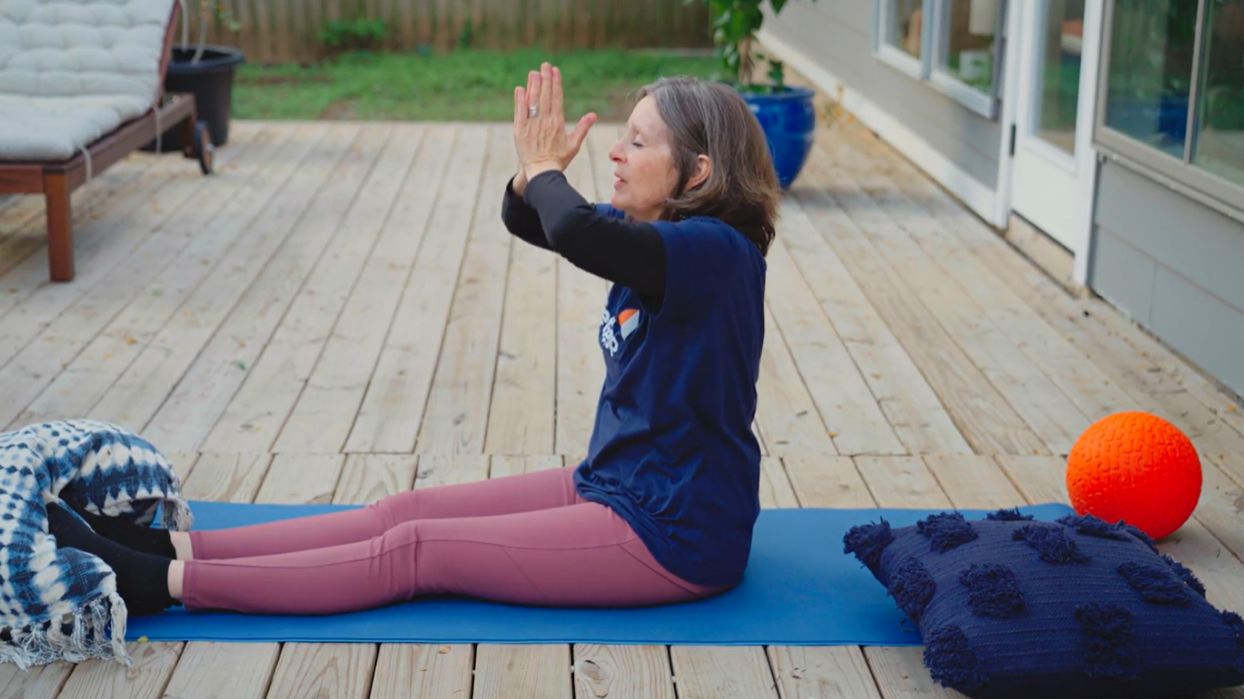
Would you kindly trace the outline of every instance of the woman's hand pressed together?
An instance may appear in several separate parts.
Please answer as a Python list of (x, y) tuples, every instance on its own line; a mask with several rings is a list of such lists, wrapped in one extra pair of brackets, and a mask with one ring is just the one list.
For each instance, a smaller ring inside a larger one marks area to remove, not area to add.
[(527, 88), (515, 87), (514, 135), (520, 170), (513, 182), (514, 191), (521, 196), (528, 181), (541, 173), (553, 170), (564, 171), (578, 153), (591, 127), (597, 119), (596, 113), (588, 113), (579, 120), (573, 132), (567, 133), (564, 111), (562, 79), (559, 69), (545, 62), (539, 71), (529, 71)]

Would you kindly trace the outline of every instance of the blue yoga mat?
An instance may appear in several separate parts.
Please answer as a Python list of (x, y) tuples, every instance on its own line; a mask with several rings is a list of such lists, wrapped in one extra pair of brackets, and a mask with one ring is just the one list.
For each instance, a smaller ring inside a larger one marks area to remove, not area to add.
[[(937, 510), (869, 509), (776, 509), (762, 511), (755, 529), (753, 549), (744, 582), (728, 592), (703, 601), (635, 609), (552, 609), (499, 604), (460, 598), (429, 598), (356, 613), (327, 616), (265, 616), (172, 609), (159, 616), (131, 618), (127, 638), (174, 641), (476, 643), (576, 643), (734, 645), (919, 645), (922, 639), (867, 569), (843, 551), (842, 537), (851, 526), (884, 518), (894, 526), (907, 526)], [(192, 504), (198, 529), (224, 528), (346, 509), (353, 506), (315, 505), (272, 505), (196, 502)], [(1049, 504), (1019, 508), (1041, 520), (1051, 521), (1072, 511), (1064, 505)], [(984, 511), (962, 510), (966, 518), (983, 518)]]

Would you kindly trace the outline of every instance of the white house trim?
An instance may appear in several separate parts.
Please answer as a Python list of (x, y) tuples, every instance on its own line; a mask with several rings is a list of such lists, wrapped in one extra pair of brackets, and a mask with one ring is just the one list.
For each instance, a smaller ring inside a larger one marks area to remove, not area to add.
[(973, 211), (994, 226), (1005, 227), (1007, 217), (1001, 212), (1007, 207), (998, 205), (996, 192), (973, 178), (899, 121), (798, 49), (762, 28), (756, 36), (772, 54), (793, 68), (826, 93), (839, 97), (841, 106), (901, 152), (929, 175), (961, 200)]

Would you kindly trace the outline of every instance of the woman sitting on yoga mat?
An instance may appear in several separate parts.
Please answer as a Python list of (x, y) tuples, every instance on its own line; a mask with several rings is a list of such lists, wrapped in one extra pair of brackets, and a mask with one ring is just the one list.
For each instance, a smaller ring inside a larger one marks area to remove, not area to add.
[(596, 118), (590, 113), (567, 135), (560, 72), (546, 63), (515, 91), (514, 132), (521, 168), (504, 192), (503, 219), (511, 233), (611, 282), (598, 333), (606, 371), (586, 460), (575, 467), (399, 493), (357, 510), (225, 530), (172, 533), (86, 515), (97, 535), (62, 508), (52, 506), (51, 524), (59, 542), (98, 554), (117, 572), (119, 591), (133, 614), (153, 613), (181, 601), (187, 607), (274, 614), (323, 614), (365, 609), (433, 593), (452, 593), (502, 602), (537, 605), (610, 607), (671, 603), (701, 598), (737, 585), (745, 571), (759, 507), (760, 449), (751, 429), (764, 330), (765, 254), (772, 240), (780, 192), (762, 129), (736, 91), (729, 86), (681, 78), (663, 79), (643, 89), (622, 138), (610, 151), (616, 177), (611, 206), (589, 204), (563, 176)]

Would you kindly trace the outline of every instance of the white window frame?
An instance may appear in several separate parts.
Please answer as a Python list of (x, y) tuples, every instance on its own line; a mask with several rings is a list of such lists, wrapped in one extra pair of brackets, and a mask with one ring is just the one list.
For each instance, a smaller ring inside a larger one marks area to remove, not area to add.
[(1190, 80), (1189, 109), (1184, 150), (1179, 157), (1172, 156), (1107, 125), (1110, 70), (1116, 1), (1109, 0), (1106, 4), (1097, 91), (1098, 108), (1094, 122), (1094, 144), (1105, 156), (1177, 191), (1236, 220), (1244, 221), (1244, 185), (1217, 175), (1194, 162), (1196, 140), (1200, 133), (1201, 99), (1201, 73), (1207, 55), (1205, 30), (1207, 21), (1206, 0), (1198, 1), (1193, 50), (1194, 62)]
[(1006, 15), (1010, 8), (1010, 0), (1001, 0), (995, 29), (994, 68), (990, 93), (983, 92), (966, 84), (942, 67), (942, 59), (947, 49), (949, 0), (922, 0), (922, 15), (928, 19), (922, 25), (921, 57), (917, 59), (887, 43), (884, 36), (890, 20), (889, 13), (892, 0), (874, 0), (873, 53), (876, 59), (954, 99), (970, 110), (990, 120), (999, 118), (1005, 48)]
[[(891, 6), (894, 0), (875, 0), (874, 9), (873, 53), (876, 58), (914, 79), (920, 81), (926, 80), (929, 73), (929, 53), (927, 49), (932, 32), (931, 22), (922, 23), (921, 57), (917, 58), (891, 45), (886, 38), (886, 32), (889, 25)], [(928, 16), (931, 0), (922, 0), (922, 8), (924, 16)]]

